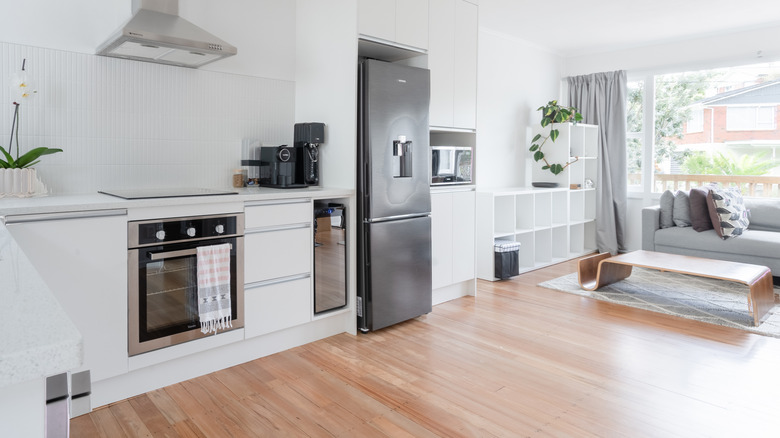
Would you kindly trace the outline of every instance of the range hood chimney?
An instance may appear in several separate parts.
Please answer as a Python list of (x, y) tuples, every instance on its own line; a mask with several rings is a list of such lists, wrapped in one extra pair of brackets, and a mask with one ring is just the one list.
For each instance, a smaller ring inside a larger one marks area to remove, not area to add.
[(195, 68), (237, 54), (236, 48), (186, 20), (178, 16), (178, 0), (132, 0), (133, 17), (97, 49), (97, 54), (107, 56)]

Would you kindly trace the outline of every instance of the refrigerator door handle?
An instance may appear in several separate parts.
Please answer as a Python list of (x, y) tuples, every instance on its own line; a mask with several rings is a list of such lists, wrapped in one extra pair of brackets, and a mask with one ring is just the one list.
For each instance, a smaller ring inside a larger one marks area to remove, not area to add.
[(368, 218), (363, 221), (365, 223), (380, 223), (384, 222), (400, 220), (405, 219), (409, 219), (423, 217), (430, 217), (432, 213), (428, 212), (424, 212), (426, 213), (421, 213), (401, 215), (393, 216), (378, 218)]

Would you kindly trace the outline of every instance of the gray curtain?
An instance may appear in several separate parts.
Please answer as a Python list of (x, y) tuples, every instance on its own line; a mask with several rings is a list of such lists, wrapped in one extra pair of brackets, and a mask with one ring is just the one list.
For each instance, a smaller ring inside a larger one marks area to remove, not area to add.
[(596, 222), (596, 241), (599, 251), (615, 254), (625, 251), (626, 209), (627, 200), (626, 135), (627, 124), (626, 115), (627, 80), (625, 70), (614, 72), (598, 73), (568, 78), (569, 94), (569, 105), (578, 109), (583, 116), (583, 123), (599, 125), (598, 181), (594, 181), (597, 189)]

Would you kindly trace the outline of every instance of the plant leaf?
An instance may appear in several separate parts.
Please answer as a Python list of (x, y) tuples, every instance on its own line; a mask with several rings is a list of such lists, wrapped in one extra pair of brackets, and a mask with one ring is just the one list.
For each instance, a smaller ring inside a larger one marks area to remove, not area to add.
[(559, 136), (559, 130), (555, 129), (554, 129), (550, 131), (550, 138), (554, 143), (556, 140)]
[(40, 148), (35, 148), (29, 151), (17, 159), (15, 164), (17, 168), (23, 168), (28, 167), (34, 164), (33, 162), (37, 160), (40, 156), (45, 155), (53, 154), (58, 152), (62, 152), (62, 149), (55, 148), (39, 147)]
[(542, 170), (547, 170), (551, 167), (550, 166), (546, 166), (546, 165), (542, 167)]
[(5, 168), (13, 168), (14, 166), (14, 160), (12, 156), (1, 146), (0, 147), (0, 151), (5, 157), (7, 161), (3, 162), (7, 165), (3, 167)]
[(535, 150), (539, 149), (539, 145), (535, 144), (533, 144), (530, 148), (529, 150), (532, 152), (537, 151)]
[(539, 161), (544, 158), (544, 153), (538, 150), (534, 153), (534, 159), (535, 161)]
[(551, 122), (551, 121), (549, 118), (545, 117), (541, 119), (541, 126), (544, 127), (548, 126)]
[(578, 122), (582, 121), (583, 119), (583, 117), (581, 113), (576, 113), (574, 117), (574, 120)]
[(542, 136), (541, 134), (536, 134), (532, 140), (532, 143), (534, 143), (538, 141)]

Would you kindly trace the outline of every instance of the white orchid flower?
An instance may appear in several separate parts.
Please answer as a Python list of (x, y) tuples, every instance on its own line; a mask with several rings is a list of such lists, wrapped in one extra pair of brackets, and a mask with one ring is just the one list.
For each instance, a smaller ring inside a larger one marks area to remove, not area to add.
[(11, 88), (11, 93), (14, 103), (20, 104), (23, 101), (31, 98), (38, 92), (32, 86), (24, 71), (22, 71), (14, 76)]

